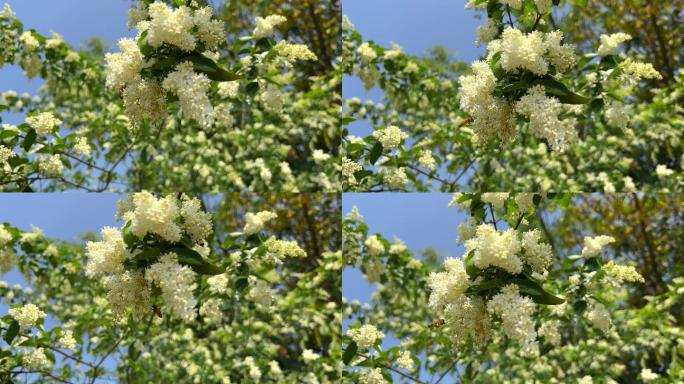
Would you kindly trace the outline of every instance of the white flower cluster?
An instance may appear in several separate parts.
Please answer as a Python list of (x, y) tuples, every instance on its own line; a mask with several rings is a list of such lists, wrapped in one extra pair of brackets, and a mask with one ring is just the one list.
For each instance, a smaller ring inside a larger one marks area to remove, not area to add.
[[(538, 332), (539, 336), (543, 337), (548, 343), (554, 346), (559, 346), (561, 342), (561, 335), (559, 331), (560, 325), (560, 320), (548, 320), (543, 323), (539, 328)], [(561, 307), (560, 306), (555, 307)]]
[(490, 266), (494, 266), (515, 274), (522, 272), (523, 262), (517, 254), (521, 251), (521, 244), (516, 231), (510, 228), (503, 232), (499, 232), (491, 225), (483, 224), (476, 227), (475, 237), (466, 241), (466, 254), (474, 250), (473, 262), (475, 266), (481, 269), (485, 269)]
[(256, 278), (250, 275), (249, 281), (251, 288), (247, 295), (247, 298), (259, 305), (267, 307), (271, 305), (273, 298), (274, 293), (273, 291), (267, 282)]
[(180, 241), (183, 230), (189, 235), (195, 244), (202, 243), (212, 232), (211, 215), (202, 211), (200, 202), (195, 198), (182, 197), (180, 202), (173, 194), (163, 198), (157, 198), (149, 192), (143, 191), (132, 195), (124, 210), (120, 215), (125, 221), (130, 222), (130, 232), (140, 238), (148, 234), (155, 234), (168, 241), (173, 242)]
[(45, 369), (50, 366), (50, 361), (46, 355), (43, 348), (37, 348), (28, 353), (24, 353), (22, 357), (22, 365), (27, 368), (32, 369), (39, 370)]
[(260, 17), (256, 17), (255, 24), (256, 22), (256, 27), (252, 34), (253, 38), (259, 39), (267, 37), (273, 34), (275, 27), (286, 22), (288, 19), (280, 15), (271, 15), (264, 18)]
[[(511, 338), (519, 341), (524, 350), (529, 353), (536, 353), (537, 347), (535, 325), (531, 317), (537, 307), (530, 298), (521, 296), (517, 285), (510, 284), (502, 288), (500, 292), (487, 301), (477, 296), (471, 296), (466, 294), (470, 287), (482, 281), (471, 281), (462, 260), (449, 258), (444, 262), (445, 272), (432, 272), (427, 279), (430, 290), (429, 307), (444, 319), (448, 327), (447, 331), (453, 343), (459, 345), (471, 340), (475, 345), (483, 345), (489, 340), (491, 333), (492, 316), (496, 315), (502, 319), (504, 332)], [(528, 264), (534, 272), (544, 275), (552, 260), (552, 249), (548, 244), (540, 243), (541, 233), (537, 230), (523, 232), (521, 240), (517, 231), (512, 229), (500, 232), (490, 225), (484, 224), (477, 226), (473, 222), (466, 229), (458, 228), (462, 232), (474, 232), (460, 235), (460, 237), (473, 236), (466, 240), (466, 255), (472, 254), (473, 265), (483, 270), (491, 265), (517, 275), (522, 272), (524, 264)]]
[(628, 34), (620, 32), (621, 33), (617, 33), (609, 35), (600, 35), (600, 45), (598, 49), (598, 54), (602, 56), (613, 55), (617, 54), (617, 50), (621, 44), (632, 39), (632, 37)]
[(271, 236), (264, 244), (267, 252), (267, 257), (277, 263), (282, 263), (282, 260), (287, 257), (295, 257), (299, 258), (306, 257), (306, 252), (294, 241), (280, 240), (275, 238), (275, 236)]
[(73, 335), (73, 331), (66, 329), (68, 330), (64, 330), (58, 342), (61, 346), (63, 348), (71, 350), (76, 350), (77, 346), (77, 342)]
[(213, 293), (222, 294), (228, 292), (228, 278), (225, 274), (216, 275), (211, 277), (206, 280), (209, 286), (209, 290)]
[(476, 32), (477, 39), (476, 43), (478, 47), (484, 44), (486, 44), (495, 39), (495, 38), (498, 33), (498, 26), (497, 22), (493, 19), (487, 19), (487, 21), (484, 25), (477, 27)]
[(375, 257), (384, 253), (385, 249), (384, 244), (380, 240), (377, 235), (372, 235), (365, 240), (364, 244), (367, 252), (370, 257)]
[(401, 131), (401, 129), (395, 126), (389, 126), (383, 129), (374, 131), (372, 135), (381, 143), (383, 147), (389, 149), (396, 148), (400, 145), (401, 141), (407, 138), (408, 136), (407, 134)]
[(88, 143), (87, 138), (83, 137), (78, 137), (74, 146), (74, 149), (77, 153), (86, 157), (90, 157), (91, 148), (89, 144)]
[(622, 72), (619, 77), (620, 80), (628, 83), (633, 84), (642, 79), (662, 79), (662, 75), (649, 63), (634, 62), (631, 58), (626, 58), (618, 67)]
[(536, 229), (524, 232), (522, 236), (523, 259), (531, 267), (533, 271), (543, 275), (548, 267), (548, 266), (552, 264), (552, 249), (550, 245), (545, 243), (541, 243), (542, 233)]
[[(193, 320), (196, 315), (194, 309), (197, 303), (193, 291), (196, 287), (196, 274), (188, 267), (179, 263), (176, 254), (172, 252), (166, 253), (144, 271), (126, 270), (125, 262), (136, 256), (142, 250), (129, 251), (120, 229), (105, 227), (101, 233), (104, 240), (86, 243), (88, 261), (85, 273), (90, 277), (105, 275), (105, 286), (108, 290), (107, 298), (115, 317), (121, 319), (130, 311), (138, 318), (148, 313), (151, 308), (151, 285), (157, 285), (161, 290), (164, 301), (176, 315), (185, 320)], [(140, 239), (148, 235), (154, 235), (172, 243), (180, 242), (184, 235), (197, 246), (205, 247), (206, 238), (212, 234), (211, 215), (202, 210), (200, 201), (183, 195), (179, 200), (173, 194), (163, 198), (157, 198), (148, 192), (139, 192), (131, 195), (128, 200), (119, 202), (117, 217), (124, 218), (128, 232)]]
[(348, 185), (353, 186), (359, 183), (355, 176), (355, 173), (362, 170), (363, 166), (357, 162), (344, 156), (342, 166), (342, 175), (344, 180)]
[(545, 89), (543, 85), (536, 85), (528, 90), (528, 93), (519, 100), (515, 105), (515, 111), (522, 116), (529, 118), (529, 129), (532, 134), (539, 138), (546, 139), (554, 150), (562, 151), (566, 148), (568, 143), (572, 143), (577, 141), (577, 134), (575, 128), (576, 121), (572, 118), (568, 118), (561, 120), (559, 117), (562, 111), (562, 105), (558, 99), (546, 96)]
[[(530, 118), (530, 132), (537, 137), (548, 140), (555, 149), (564, 149), (567, 144), (576, 140), (573, 119), (560, 120), (562, 105), (556, 98), (545, 96), (545, 88), (540, 85), (531, 88), (525, 96), (515, 104), (510, 103), (505, 99), (493, 95), (498, 81), (491, 67), (495, 57), (500, 55), (499, 62), (504, 71), (515, 74), (521, 71), (528, 71), (540, 76), (548, 74), (551, 67), (560, 73), (566, 72), (577, 63), (573, 46), (562, 44), (563, 34), (559, 31), (544, 33), (536, 31), (526, 34), (517, 29), (507, 28), (500, 39), (490, 41), (488, 45), (488, 54), (487, 61), (476, 61), (472, 66), (472, 74), (461, 76), (460, 104), (462, 109), (472, 116), (476, 142), (483, 143), (494, 137), (499, 137), (502, 141), (511, 140), (515, 137), (515, 113)], [(496, 32), (490, 25), (481, 30), (482, 39)]]
[(26, 123), (34, 129), (35, 129), (37, 135), (42, 136), (50, 134), (55, 128), (62, 124), (62, 121), (54, 116), (52, 112), (43, 112), (34, 116), (30, 116), (26, 118)]
[(213, 124), (213, 118), (214, 110), (207, 94), (211, 86), (211, 82), (208, 77), (204, 74), (194, 72), (192, 63), (188, 61), (178, 64), (174, 71), (169, 74), (164, 80), (162, 85), (165, 90), (178, 96), (181, 108), (184, 115), (205, 125), (209, 125)]
[(222, 301), (216, 298), (212, 298), (206, 301), (200, 306), (199, 314), (204, 317), (205, 321), (210, 324), (218, 324), (222, 321), (223, 317), (223, 313), (221, 307)]
[(479, 298), (472, 298), (464, 294), (470, 283), (462, 261), (457, 259), (449, 258), (445, 263), (446, 272), (431, 273), (428, 279), (428, 284), (431, 290), (429, 301), (430, 308), (444, 318), (448, 327), (447, 329), (451, 339), (456, 344), (460, 344), (471, 339), (475, 345), (482, 345), (489, 339), (491, 332), (491, 322), (484, 301)]
[(515, 117), (511, 105), (503, 99), (492, 95), (496, 85), (496, 78), (489, 65), (483, 61), (477, 61), (472, 65), (473, 74), (461, 76), (459, 80), (461, 87), (459, 95), (461, 108), (472, 116), (476, 142), (483, 144), (490, 138), (497, 136), (505, 140), (511, 140), (515, 134)]
[(0, 225), (0, 248), (3, 247), (13, 240), (12, 239), (12, 234), (6, 229), (5, 229), (4, 225)]
[(43, 232), (39, 227), (32, 225), (31, 226), (32, 229), (31, 232), (25, 232), (21, 234), (20, 238), (20, 242), (25, 243), (33, 243), (35, 242), (43, 236)]
[(0, 145), (0, 170), (8, 161), (8, 160), (16, 156), (16, 153), (11, 149), (4, 146)]
[(11, 271), (18, 262), (19, 260), (18, 256), (12, 248), (7, 249), (0, 247), (0, 274), (5, 274)]
[(190, 267), (179, 264), (175, 253), (168, 253), (160, 257), (158, 262), (150, 266), (145, 273), (145, 277), (149, 282), (158, 286), (161, 288), (163, 298), (165, 303), (170, 306), (173, 312), (182, 319), (187, 321), (194, 320), (196, 316), (195, 308), (197, 301), (193, 292), (197, 288), (196, 279), (196, 275)]
[(501, 39), (491, 41), (488, 45), (488, 57), (490, 61), (496, 53), (501, 52), (501, 67), (509, 73), (516, 73), (520, 70), (526, 70), (541, 76), (548, 73), (550, 64), (554, 66), (558, 72), (564, 73), (577, 63), (573, 46), (561, 44), (563, 36), (562, 31), (554, 31), (547, 33), (536, 31), (526, 34), (518, 29), (508, 28), (503, 33)]
[(608, 311), (603, 304), (599, 303), (593, 303), (590, 308), (586, 313), (587, 320), (596, 328), (600, 330), (604, 333), (608, 333), (612, 323), (610, 315)]
[(135, 318), (140, 318), (149, 313), (151, 308), (151, 293), (150, 288), (142, 272), (136, 271), (126, 271), (120, 274), (116, 274), (106, 277), (104, 281), (104, 285), (107, 290), (107, 300), (115, 318), (123, 320), (129, 311), (129, 309)]
[(363, 64), (370, 64), (373, 60), (377, 58), (377, 53), (373, 47), (367, 42), (362, 43), (357, 50)]
[(403, 351), (401, 352), (400, 352), (398, 357), (396, 360), (397, 364), (402, 368), (407, 370), (412, 371), (414, 367), (414, 362), (409, 351)]
[[(192, 62), (182, 62), (161, 82), (151, 79), (141, 79), (141, 71), (148, 65), (136, 41), (132, 39), (120, 39), (119, 46), (122, 52), (106, 54), (107, 87), (122, 92), (127, 115), (131, 120), (132, 126), (136, 127), (145, 120), (157, 121), (163, 118), (166, 112), (166, 91), (178, 95), (183, 113), (189, 118), (195, 120), (204, 125), (210, 125), (214, 122), (213, 109), (207, 95), (211, 82), (205, 75), (194, 72)], [(139, 31), (138, 39), (143, 38), (152, 47), (157, 48), (165, 44), (187, 51), (216, 49), (225, 39), (224, 25), (222, 21), (212, 19), (212, 7), (203, 7), (194, 10), (184, 6), (174, 9), (159, 0), (146, 7), (142, 2), (129, 12), (129, 27), (134, 23)]]
[(92, 277), (98, 276), (104, 274), (115, 274), (122, 273), (124, 269), (123, 262), (131, 256), (126, 247), (119, 229), (111, 227), (106, 227), (101, 230), (102, 241), (86, 243), (86, 251), (88, 255), (88, 260), (85, 270), (87, 276)]
[(493, 207), (499, 209), (503, 208), (506, 201), (509, 195), (509, 192), (488, 192), (481, 195), (481, 200), (486, 203), (492, 204)]
[(359, 384), (386, 384), (389, 382), (385, 378), (382, 373), (382, 368), (375, 368), (371, 369), (364, 370), (364, 372), (360, 374), (359, 379)]
[(38, 170), (41, 175), (45, 177), (58, 177), (62, 175), (64, 169), (64, 165), (62, 162), (61, 156), (57, 154), (48, 156), (41, 159), (38, 164)]
[(603, 247), (616, 241), (614, 238), (610, 236), (601, 235), (596, 237), (584, 237), (584, 247), (581, 254), (583, 258), (587, 258), (587, 259), (599, 256), (601, 251)]
[(618, 265), (612, 260), (611, 260), (601, 268), (606, 272), (606, 276), (611, 280), (616, 283), (629, 282), (643, 282), (645, 281), (642, 275), (636, 270), (634, 266), (628, 266)]
[(614, 100), (611, 100), (607, 105), (604, 111), (604, 117), (609, 125), (616, 128), (627, 128), (630, 120), (629, 114), (625, 105), (621, 103)]
[(502, 320), (503, 329), (507, 336), (519, 342), (525, 353), (534, 353), (538, 351), (538, 345), (536, 340), (537, 334), (535, 328), (535, 324), (532, 315), (536, 311), (536, 306), (530, 298), (521, 296), (517, 285), (510, 284), (501, 288), (501, 292), (494, 296), (487, 304), (487, 310), (492, 314), (498, 315)]
[[(497, 231), (492, 225), (482, 224), (475, 229), (475, 236), (465, 242), (466, 254), (474, 250), (473, 262), (475, 266), (481, 269), (485, 269), (490, 266), (498, 267), (512, 274), (517, 274), (523, 271), (523, 261), (530, 266), (536, 272), (543, 274), (552, 262), (552, 249), (548, 244), (540, 243), (541, 233), (536, 230), (524, 232), (521, 240), (516, 230), (510, 228), (503, 232)], [(521, 254), (522, 258), (517, 255)]]
[(22, 307), (12, 308), (8, 311), (9, 315), (15, 319), (22, 329), (29, 329), (33, 327), (37, 324), (38, 320), (42, 319), (46, 317), (46, 313), (42, 311), (35, 305), (30, 302)]
[(408, 179), (405, 168), (401, 167), (383, 167), (380, 172), (382, 176), (384, 184), (391, 189), (400, 189), (404, 188), (406, 183)]
[(359, 349), (364, 350), (368, 349), (374, 346), (378, 340), (381, 340), (385, 335), (374, 326), (369, 324), (366, 324), (360, 327), (348, 330), (347, 334), (357, 345)]
[(446, 272), (433, 272), (429, 275), (428, 282), (431, 292), (429, 299), (429, 305), (433, 310), (438, 311), (445, 306), (458, 301), (464, 295), (466, 290), (470, 285), (470, 281), (462, 261), (454, 258), (447, 258), (444, 264)]
[(647, 368), (645, 368), (640, 372), (640, 376), (642, 380), (646, 383), (656, 380), (660, 377), (657, 373), (654, 373), (651, 369)]
[(248, 236), (259, 232), (264, 229), (266, 222), (270, 221), (277, 218), (277, 214), (269, 211), (262, 211), (255, 214), (250, 212), (245, 214), (246, 223), (243, 229), (244, 235)]
[(515, 201), (518, 208), (520, 212), (527, 212), (534, 202), (534, 193), (518, 193), (515, 197)]
[(285, 41), (281, 41), (276, 44), (275, 49), (279, 56), (283, 58), (289, 62), (293, 62), (301, 60), (317, 60), (317, 56), (312, 52), (309, 49), (306, 45), (300, 44), (292, 44)]
[[(209, 6), (194, 11), (188, 7), (182, 6), (174, 10), (162, 1), (156, 1), (149, 6), (147, 13), (149, 20), (140, 20), (136, 26), (140, 33), (147, 31), (147, 42), (154, 47), (158, 47), (164, 44), (170, 44), (186, 51), (193, 51), (197, 46), (198, 39), (208, 51), (214, 49), (225, 39), (223, 22), (216, 20), (211, 20), (212, 10)], [(194, 36), (194, 27), (197, 31)]]

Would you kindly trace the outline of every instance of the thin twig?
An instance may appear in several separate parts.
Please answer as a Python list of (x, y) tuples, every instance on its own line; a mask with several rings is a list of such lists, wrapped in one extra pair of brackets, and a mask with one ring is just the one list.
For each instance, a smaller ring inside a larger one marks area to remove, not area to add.
[(535, 22), (532, 28), (532, 31), (536, 30), (543, 16), (543, 14), (537, 13), (537, 17)]
[(517, 230), (522, 221), (524, 217), (524, 214), (521, 213), (515, 225), (514, 230)]
[(509, 5), (506, 5), (506, 11), (508, 15), (510, 27), (515, 28), (511, 13), (511, 10)]
[(45, 344), (44, 346), (49, 349), (54, 351), (65, 357), (87, 366), (94, 369), (94, 365), (85, 361), (82, 360), (76, 357), (63, 352), (59, 349), (49, 345)]
[(492, 218), (492, 224), (493, 224), (495, 229), (498, 231), (497, 225), (497, 221), (495, 216), (494, 209), (491, 203), (488, 203), (488, 207), (489, 206)]
[[(400, 371), (387, 364), (379, 364), (380, 366), (398, 374), (403, 377), (407, 379), (411, 380), (416, 383), (422, 384), (426, 384), (428, 383), (424, 382), (417, 378)], [(358, 353), (356, 354), (367, 359), (371, 358), (369, 356), (362, 353)]]

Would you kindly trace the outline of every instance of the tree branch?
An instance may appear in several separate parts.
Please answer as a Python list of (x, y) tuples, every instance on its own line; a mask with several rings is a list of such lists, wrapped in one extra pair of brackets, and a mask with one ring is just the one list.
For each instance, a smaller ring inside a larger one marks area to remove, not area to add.
[[(423, 384), (427, 384), (427, 383), (420, 380), (420, 379), (407, 374), (395, 368), (388, 364), (377, 364), (382, 367), (400, 375), (401, 376), (407, 379), (411, 380), (416, 383)], [(367, 359), (370, 359), (370, 356), (367, 355), (362, 353), (358, 353), (356, 354)]]

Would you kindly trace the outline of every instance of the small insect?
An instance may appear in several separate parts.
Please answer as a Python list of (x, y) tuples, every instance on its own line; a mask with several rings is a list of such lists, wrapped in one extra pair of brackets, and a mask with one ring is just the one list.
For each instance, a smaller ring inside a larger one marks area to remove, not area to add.
[(438, 328), (444, 325), (445, 324), (445, 320), (443, 319), (436, 319), (438, 320), (434, 320), (429, 326), (431, 328)]
[(160, 318), (162, 318), (162, 314), (160, 310), (157, 306), (158, 305), (153, 305), (152, 307), (154, 314)]

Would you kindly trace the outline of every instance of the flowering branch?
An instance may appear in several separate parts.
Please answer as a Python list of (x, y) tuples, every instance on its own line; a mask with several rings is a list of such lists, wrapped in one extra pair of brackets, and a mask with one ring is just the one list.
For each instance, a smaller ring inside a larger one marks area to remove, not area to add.
[[(380, 363), (375, 364), (398, 374), (403, 377), (412, 381), (419, 384), (427, 384), (427, 383), (420, 380), (420, 379), (407, 374), (393, 367), (390, 364)], [(372, 358), (363, 353), (357, 352), (357, 355), (367, 359), (371, 359)]]

